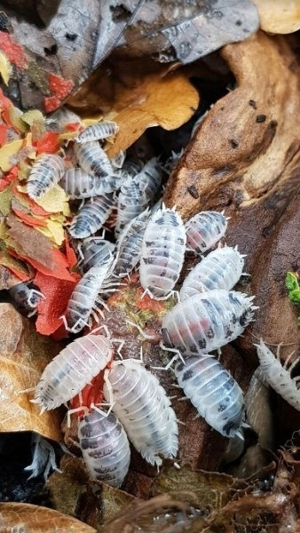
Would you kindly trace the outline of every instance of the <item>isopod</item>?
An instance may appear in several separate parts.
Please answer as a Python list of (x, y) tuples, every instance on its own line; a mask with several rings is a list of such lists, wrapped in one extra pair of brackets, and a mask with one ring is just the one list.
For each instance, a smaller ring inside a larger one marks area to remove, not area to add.
[(78, 250), (80, 257), (78, 264), (82, 272), (87, 272), (91, 268), (96, 265), (105, 264), (114, 254), (115, 249), (115, 245), (112, 243), (99, 237), (91, 237), (86, 239), (78, 246)]
[(287, 402), (297, 410), (300, 411), (300, 391), (297, 385), (300, 379), (299, 376), (294, 378), (291, 377), (291, 372), (298, 363), (300, 359), (296, 359), (288, 368), (289, 357), (282, 366), (279, 360), (265, 344), (261, 339), (260, 344), (256, 345), (258, 358), (259, 358), (260, 366), (263, 376), (272, 388)]
[(111, 121), (103, 121), (86, 127), (75, 139), (77, 143), (84, 143), (98, 140), (102, 140), (114, 135), (118, 132), (119, 126), (115, 122)]
[(147, 209), (135, 218), (128, 224), (125, 227), (121, 233), (116, 244), (117, 247), (115, 264), (114, 269), (114, 273), (116, 276), (123, 277), (129, 274), (137, 264), (140, 259), (141, 253), (141, 246), (144, 234), (150, 214), (148, 209)]
[(68, 401), (79, 393), (90, 380), (104, 369), (113, 356), (113, 348), (110, 338), (102, 335), (89, 334), (72, 342), (57, 355), (46, 367), (43, 372), (39, 382), (35, 388), (35, 399), (31, 401), (40, 405), (43, 411), (53, 409)]
[(139, 273), (140, 275), (140, 283), (150, 296), (156, 299), (164, 299), (168, 297), (172, 291), (179, 277), (182, 267), (184, 259), (186, 240), (186, 236), (184, 226), (181, 217), (174, 209), (169, 209), (164, 206), (155, 212), (148, 223), (143, 239)]
[(185, 362), (177, 362), (175, 369), (175, 374), (179, 385), (195, 407), (200, 415), (205, 419), (207, 423), (222, 435), (231, 438), (238, 435), (243, 436), (240, 430), (244, 417), (244, 399), (242, 390), (234, 379), (218, 360), (213, 357), (197, 355), (199, 356), (188, 357)]
[(130, 449), (127, 435), (122, 425), (118, 420), (113, 413), (108, 414), (98, 410), (94, 410), (83, 417), (78, 426), (78, 432), (79, 442), (83, 457), (89, 472), (92, 479), (96, 479), (106, 483), (111, 486), (117, 488), (121, 486), (128, 471), (130, 460)]
[(113, 169), (109, 159), (105, 152), (96, 140), (82, 144), (74, 144), (74, 151), (78, 162), (82, 169), (88, 173), (96, 176), (101, 177), (109, 176), (113, 174)]
[(22, 314), (28, 317), (28, 318), (34, 315), (37, 311), (37, 305), (41, 299), (46, 297), (39, 291), (30, 287), (27, 283), (22, 282), (15, 285), (9, 289), (9, 293), (14, 302), (16, 309)]
[(112, 211), (115, 205), (115, 197), (113, 193), (111, 194), (107, 194), (88, 200), (78, 212), (78, 213), (73, 219), (68, 229), (71, 236), (76, 239), (83, 239), (92, 235), (102, 228)]
[(113, 256), (110, 256), (107, 261), (93, 267), (86, 272), (76, 285), (69, 300), (67, 307), (65, 321), (66, 328), (73, 333), (77, 333), (83, 329), (84, 327), (89, 325), (89, 319), (92, 314), (96, 320), (97, 318), (95, 314), (98, 310), (98, 304), (104, 304), (99, 295), (99, 292), (109, 288), (107, 283), (111, 286), (110, 282), (106, 283), (106, 279), (110, 273), (110, 269), (113, 260)]
[(178, 449), (178, 427), (175, 413), (172, 408), (169, 398), (157, 378), (136, 361), (131, 359), (118, 362), (113, 362), (110, 369), (106, 371), (108, 376), (103, 389), (105, 399), (113, 404), (113, 410), (116, 415), (123, 425), (133, 445), (147, 462), (158, 465), (162, 464), (161, 456), (165, 458), (171, 458), (176, 456)]
[(222, 213), (213, 211), (206, 211), (198, 213), (189, 220), (185, 225), (187, 236), (187, 249), (197, 254), (201, 254), (210, 249), (224, 236), (227, 228), (227, 218)]
[(66, 170), (60, 182), (60, 185), (68, 195), (70, 199), (84, 199), (107, 194), (119, 189), (122, 185), (124, 181), (122, 174), (116, 174), (100, 177), (89, 174), (80, 168), (70, 168)]
[(29, 197), (35, 200), (38, 199), (58, 184), (65, 171), (63, 159), (59, 156), (54, 154), (47, 154), (39, 157), (33, 166), (29, 175), (26, 186)]
[(241, 277), (244, 265), (244, 256), (240, 254), (236, 248), (228, 247), (219, 248), (211, 252), (199, 263), (194, 267), (184, 280), (180, 293), (180, 299), (184, 300), (195, 294), (215, 289), (222, 289), (229, 290), (233, 288)]
[(178, 349), (180, 353), (185, 354), (208, 353), (221, 347), (227, 344), (239, 336), (244, 330), (253, 318), (253, 312), (257, 308), (251, 304), (254, 297), (250, 297), (243, 293), (235, 291), (228, 291), (220, 289), (215, 289), (206, 293), (196, 294), (178, 304), (164, 316), (162, 323), (162, 334), (165, 344), (172, 346)]

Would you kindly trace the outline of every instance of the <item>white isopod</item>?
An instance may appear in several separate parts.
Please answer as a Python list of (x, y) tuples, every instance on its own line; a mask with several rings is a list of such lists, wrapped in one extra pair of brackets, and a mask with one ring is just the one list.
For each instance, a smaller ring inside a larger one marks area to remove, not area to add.
[(124, 177), (120, 174), (109, 175), (104, 177), (100, 177), (89, 174), (80, 168), (70, 168), (66, 170), (60, 182), (60, 185), (68, 195), (70, 199), (83, 199), (97, 196), (101, 196), (119, 189), (122, 185), (124, 181)]
[(171, 458), (176, 456), (178, 449), (178, 427), (175, 413), (172, 408), (169, 398), (157, 378), (136, 361), (130, 359), (119, 362), (113, 362), (107, 375), (103, 390), (105, 399), (113, 404), (113, 410), (116, 415), (123, 425), (133, 445), (146, 461), (152, 464), (160, 465), (162, 461), (161, 456), (165, 458)]
[(187, 236), (187, 249), (192, 251), (197, 254), (201, 254), (214, 246), (225, 234), (227, 227), (227, 218), (222, 213), (213, 211), (206, 211), (195, 214), (185, 225)]
[(106, 483), (111, 486), (117, 488), (121, 486), (128, 471), (130, 462), (130, 449), (127, 435), (122, 425), (118, 420), (113, 413), (109, 414), (95, 410), (84, 416), (78, 425), (78, 432), (79, 442), (83, 457), (91, 477), (93, 479), (99, 480)]
[(184, 226), (181, 217), (174, 209), (169, 209), (164, 206), (155, 212), (148, 223), (143, 239), (139, 273), (140, 275), (140, 282), (142, 286), (150, 296), (156, 299), (164, 299), (168, 297), (172, 291), (178, 279), (183, 265), (186, 241), (186, 236)]
[(195, 407), (200, 415), (204, 418), (209, 425), (224, 436), (230, 438), (240, 435), (242, 438), (241, 427), (244, 417), (244, 399), (242, 390), (234, 379), (218, 360), (213, 357), (197, 355), (199, 356), (188, 357), (185, 362), (178, 362), (175, 368), (175, 374), (179, 385)]
[(87, 272), (91, 268), (96, 265), (100, 265), (109, 261), (112, 256), (114, 256), (115, 244), (112, 243), (99, 237), (91, 237), (86, 239), (78, 246), (78, 250), (80, 257), (78, 265), (83, 273)]
[(36, 314), (37, 310), (37, 306), (41, 299), (45, 297), (41, 292), (35, 289), (30, 287), (27, 283), (22, 282), (15, 285), (9, 289), (9, 294), (13, 300), (16, 308), (20, 313), (28, 317), (28, 318)]
[(257, 308), (251, 304), (254, 297), (250, 297), (243, 293), (235, 291), (228, 291), (220, 289), (215, 289), (206, 293), (196, 294), (178, 304), (164, 316), (162, 323), (162, 334), (165, 345), (176, 347), (183, 354), (208, 353), (221, 347), (227, 344), (242, 334), (244, 330), (253, 318), (253, 312)]
[(102, 140), (114, 135), (118, 132), (119, 126), (115, 122), (111, 121), (103, 121), (86, 127), (83, 131), (79, 133), (75, 140), (79, 143), (84, 143), (98, 140)]
[(105, 152), (96, 140), (82, 144), (74, 144), (74, 151), (78, 162), (82, 169), (88, 173), (96, 176), (101, 177), (109, 176), (113, 174), (113, 169), (109, 159)]
[(68, 401), (78, 394), (100, 371), (104, 369), (113, 356), (113, 347), (110, 338), (102, 335), (89, 334), (72, 342), (57, 355), (46, 367), (43, 372), (39, 382), (35, 388), (35, 399), (31, 401), (40, 405), (43, 411), (53, 409)]
[(292, 371), (299, 362), (299, 357), (288, 367), (290, 357), (288, 357), (283, 366), (280, 361), (265, 344), (261, 339), (260, 344), (256, 345), (258, 358), (259, 358), (260, 366), (263, 376), (272, 388), (287, 402), (297, 410), (300, 411), (300, 391), (298, 387), (298, 383), (300, 380), (299, 376), (292, 378), (291, 373)]
[(114, 194), (107, 194), (88, 200), (78, 212), (78, 213), (73, 219), (68, 229), (71, 236), (76, 239), (83, 239), (89, 237), (101, 229), (112, 212), (116, 202)]
[(114, 274), (119, 277), (123, 277), (129, 274), (135, 267), (140, 260), (141, 252), (141, 247), (144, 234), (150, 214), (148, 209), (133, 219), (130, 223), (125, 226), (118, 239), (116, 245), (117, 246), (116, 257), (114, 268)]
[(180, 299), (184, 300), (195, 294), (215, 289), (222, 289), (229, 290), (234, 287), (242, 275), (244, 264), (244, 256), (240, 254), (236, 248), (228, 247), (219, 248), (211, 252), (199, 263), (194, 267), (184, 280), (180, 293)]
[(106, 283), (106, 278), (110, 275), (110, 270), (113, 260), (113, 256), (110, 256), (107, 261), (93, 267), (86, 272), (76, 285), (73, 291), (68, 303), (65, 317), (62, 317), (64, 321), (66, 328), (73, 333), (77, 333), (82, 330), (85, 326), (89, 326), (89, 319), (91, 315), (97, 320), (97, 316), (96, 314), (99, 309), (98, 305), (103, 303), (99, 295), (101, 291), (105, 291), (111, 287), (111, 282)]
[(65, 171), (65, 168), (63, 160), (60, 156), (53, 154), (47, 154), (39, 157), (33, 166), (29, 175), (26, 186), (29, 197), (33, 199), (38, 199), (58, 184)]

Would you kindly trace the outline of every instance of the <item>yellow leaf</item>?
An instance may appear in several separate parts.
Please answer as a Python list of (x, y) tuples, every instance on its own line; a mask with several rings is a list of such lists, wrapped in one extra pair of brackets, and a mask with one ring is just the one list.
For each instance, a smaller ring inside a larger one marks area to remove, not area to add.
[(8, 85), (9, 80), (12, 74), (12, 66), (8, 58), (4, 52), (0, 50), (0, 73), (5, 84)]
[(11, 205), (11, 200), (13, 196), (12, 187), (11, 185), (7, 186), (4, 190), (0, 192), (0, 212), (3, 216), (7, 216), (9, 214)]
[(23, 122), (24, 122), (30, 126), (32, 126), (34, 122), (45, 122), (45, 118), (41, 111), (40, 111), (36, 109), (28, 111), (22, 115), (22, 118)]
[(70, 132), (67, 132), (60, 134), (58, 138), (59, 142), (63, 141), (64, 140), (72, 141), (78, 135), (78, 131), (74, 131)]
[(91, 125), (99, 123), (103, 118), (103, 116), (102, 115), (97, 118), (90, 118), (82, 119), (82, 123), (84, 127), (87, 127)]
[(34, 201), (47, 212), (52, 213), (61, 212), (68, 216), (70, 215), (70, 211), (68, 201), (68, 197), (63, 189), (58, 185), (49, 191), (39, 199)]
[(28, 130), (28, 126), (24, 123), (22, 119), (23, 117), (23, 112), (18, 108), (12, 105), (13, 106), (10, 106), (8, 111), (11, 124), (18, 130), (24, 133)]
[(53, 220), (49, 219), (47, 222), (47, 227), (37, 227), (36, 229), (51, 240), (52, 242), (58, 246), (61, 246), (63, 243), (65, 238), (64, 229), (61, 223), (58, 221)]
[(3, 219), (1, 220), (0, 221), (0, 249), (4, 249), (5, 247), (4, 242), (7, 238), (8, 236), (7, 230), (7, 226), (4, 219)]
[(21, 139), (6, 144), (2, 147), (0, 149), (0, 167), (2, 171), (7, 172), (11, 169), (13, 165), (11, 162), (11, 158), (17, 154), (21, 149), (23, 146), (23, 142), (25, 142)]
[(6, 252), (1, 251), (0, 256), (0, 264), (8, 268), (13, 268), (13, 269), (21, 272), (26, 275), (28, 275), (28, 271), (25, 267), (23, 263), (20, 262), (16, 259)]
[(263, 30), (270, 33), (279, 34), (285, 34), (292, 33), (300, 29), (300, 7), (299, 0), (253, 0), (258, 10), (260, 19), (260, 25)]

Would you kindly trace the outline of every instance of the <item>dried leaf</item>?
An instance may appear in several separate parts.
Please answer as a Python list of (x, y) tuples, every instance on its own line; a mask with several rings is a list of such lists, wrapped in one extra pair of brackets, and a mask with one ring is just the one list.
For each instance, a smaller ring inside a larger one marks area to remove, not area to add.
[(4, 52), (0, 51), (0, 74), (5, 84), (8, 85), (9, 80), (12, 74), (12, 66), (8, 58)]
[(59, 533), (96, 533), (95, 529), (73, 518), (64, 515), (51, 509), (30, 504), (18, 503), (0, 503), (0, 527), (2, 531), (22, 531), (22, 533), (52, 533), (59, 530)]
[(272, 0), (252, 0), (257, 7), (260, 19), (260, 27), (267, 32), (277, 34), (283, 34), (292, 33), (300, 29), (300, 12), (298, 0), (276, 0), (275, 2)]
[(13, 431), (35, 431), (48, 438), (58, 441), (62, 440), (60, 429), (61, 417), (57, 410), (40, 415), (40, 408), (30, 402), (31, 395), (21, 392), (36, 385), (44, 368), (61, 349), (61, 345), (57, 345), (48, 339), (37, 335), (34, 329), (34, 325), (20, 315), (10, 304), (2, 303), (0, 307), (0, 332), (1, 354), (0, 360), (1, 372), (0, 382), (2, 414), (0, 424), (0, 431), (4, 432)]
[(57, 185), (41, 197), (43, 198), (35, 200), (35, 203), (44, 209), (47, 213), (62, 213), (66, 216), (70, 216), (70, 210), (68, 202), (68, 197), (63, 189), (58, 185)]
[(30, 279), (30, 275), (24, 265), (19, 261), (15, 259), (9, 254), (5, 252), (1, 251), (3, 252), (0, 252), (0, 265), (7, 267), (19, 280), (23, 281), (27, 281)]
[(16, 156), (23, 146), (24, 141), (21, 139), (6, 144), (0, 148), (0, 167), (3, 172), (8, 172), (15, 164), (14, 159), (12, 159)]

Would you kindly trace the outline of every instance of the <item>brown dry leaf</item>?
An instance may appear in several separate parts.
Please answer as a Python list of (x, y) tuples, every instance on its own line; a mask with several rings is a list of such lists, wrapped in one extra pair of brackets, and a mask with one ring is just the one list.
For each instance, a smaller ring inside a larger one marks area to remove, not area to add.
[(95, 529), (71, 517), (62, 514), (54, 510), (44, 507), (30, 504), (16, 503), (0, 503), (0, 531), (10, 533), (13, 531), (19, 531), (23, 533), (51, 533), (55, 532), (64, 533), (96, 533)]
[(0, 264), (0, 290), (7, 290), (9, 289), (20, 282), (20, 279), (12, 273), (12, 271)]
[(277, 34), (286, 34), (296, 32), (300, 27), (300, 7), (299, 0), (253, 0), (257, 7), (260, 19), (260, 27), (267, 32)]
[(47, 412), (40, 416), (40, 408), (31, 402), (32, 393), (27, 394), (19, 391), (35, 387), (44, 368), (57, 353), (61, 350), (61, 346), (48, 338), (38, 335), (35, 331), (34, 325), (15, 310), (12, 305), (5, 303), (0, 303), (0, 342), (1, 346), (0, 369), (1, 413), (0, 432), (27, 431), (35, 431), (43, 436), (61, 442), (62, 438), (60, 429), (61, 417), (58, 410)]

